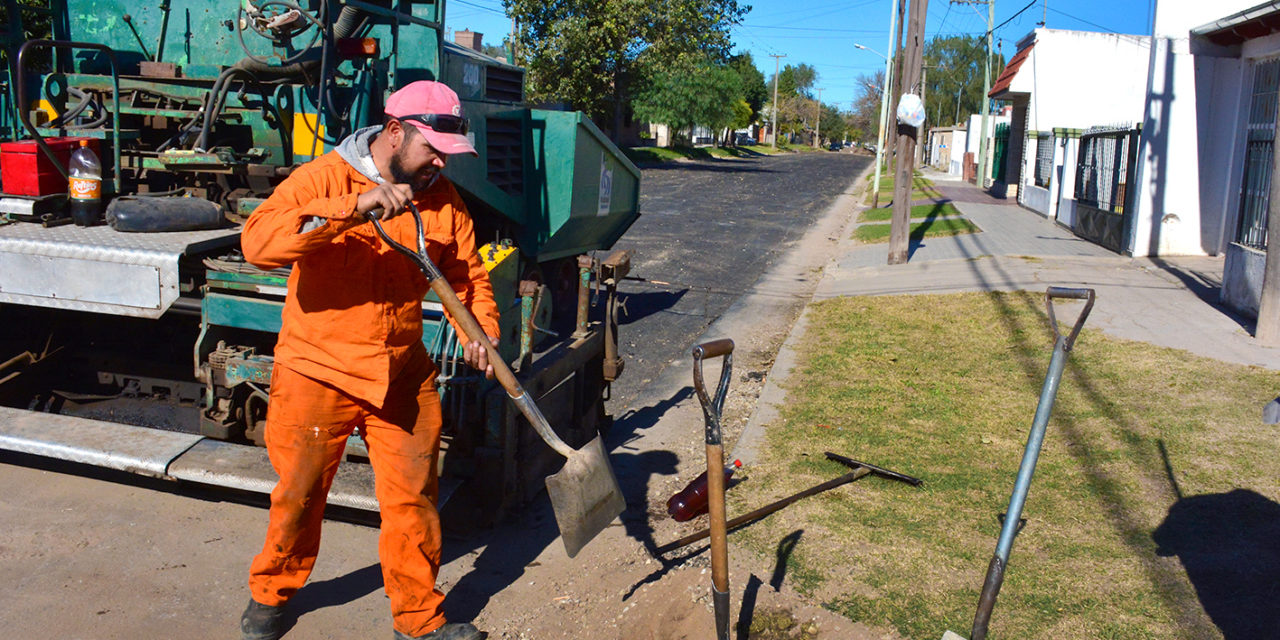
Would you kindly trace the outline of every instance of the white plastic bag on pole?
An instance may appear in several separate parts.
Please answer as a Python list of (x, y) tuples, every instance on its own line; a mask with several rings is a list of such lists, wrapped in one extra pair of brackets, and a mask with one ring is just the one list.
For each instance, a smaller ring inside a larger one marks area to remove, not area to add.
[(898, 122), (913, 127), (919, 127), (925, 120), (925, 113), (924, 106), (919, 96), (909, 93), (902, 95), (899, 101), (896, 114)]

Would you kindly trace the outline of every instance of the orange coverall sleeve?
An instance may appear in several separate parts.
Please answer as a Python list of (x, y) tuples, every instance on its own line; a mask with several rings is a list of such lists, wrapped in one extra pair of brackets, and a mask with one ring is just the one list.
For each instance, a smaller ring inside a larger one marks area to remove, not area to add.
[[(488, 273), (475, 249), (476, 245), (473, 222), (459, 194), (451, 187), (451, 206), (454, 210), (452, 235), (454, 240), (444, 248), (437, 265), (461, 301), (473, 314), (486, 335), (496, 338), (500, 336), (499, 314)], [(459, 336), (466, 336), (461, 328), (453, 318), (445, 314)]]
[[(361, 224), (365, 220), (355, 212), (358, 194), (350, 193), (334, 197), (325, 197), (322, 180), (317, 171), (298, 171), (291, 175), (276, 188), (271, 196), (256, 209), (242, 230), (241, 246), (247, 261), (261, 269), (272, 269), (290, 265), (309, 253), (326, 246), (345, 231)], [(325, 223), (309, 230), (303, 228), (317, 223), (317, 219), (323, 219)]]

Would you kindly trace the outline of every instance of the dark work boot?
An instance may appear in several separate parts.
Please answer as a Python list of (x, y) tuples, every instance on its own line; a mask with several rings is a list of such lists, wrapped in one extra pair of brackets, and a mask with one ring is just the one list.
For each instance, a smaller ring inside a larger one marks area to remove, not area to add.
[(394, 635), (394, 640), (481, 640), (484, 636), (476, 627), (468, 623), (447, 623), (433, 631), (419, 636), (409, 636), (397, 630)]
[(241, 635), (242, 640), (278, 640), (284, 633), (284, 623), (285, 607), (263, 605), (251, 599), (244, 612), (240, 621)]

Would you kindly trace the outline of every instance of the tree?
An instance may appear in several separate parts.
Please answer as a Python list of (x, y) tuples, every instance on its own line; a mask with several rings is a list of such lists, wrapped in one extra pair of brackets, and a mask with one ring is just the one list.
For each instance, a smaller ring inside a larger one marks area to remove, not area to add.
[(616, 140), (633, 87), (644, 77), (657, 75), (673, 65), (685, 64), (685, 58), (709, 58), (720, 63), (728, 58), (731, 42), (729, 29), (740, 22), (748, 9), (734, 0), (565, 0), (550, 3), (542, 0), (502, 0), (508, 15), (517, 21), (520, 62), (528, 71), (530, 99), (569, 103), (603, 124), (612, 114), (612, 131)]
[[(777, 80), (779, 97), (786, 96), (798, 96), (806, 98), (812, 98), (812, 89), (818, 77), (816, 70), (810, 65), (802, 63), (794, 66), (788, 64), (779, 72)], [(770, 95), (773, 91), (773, 81), (771, 78), (765, 89)]]
[[(960, 35), (944, 37), (936, 37), (925, 45), (924, 64), (929, 67), (926, 100), (927, 121), (936, 127), (966, 121), (968, 115), (981, 112), (983, 77), (983, 61), (986, 47), (984, 37)], [(1003, 57), (997, 53), (992, 54), (992, 78), (997, 77), (1004, 67)]]
[(750, 53), (746, 52), (732, 56), (729, 60), (729, 66), (735, 70), (742, 79), (743, 99), (747, 104), (750, 110), (750, 116), (744, 124), (736, 125), (735, 128), (743, 128), (758, 120), (762, 109), (771, 96), (765, 82), (764, 76), (756, 66)]
[(700, 60), (689, 59), (680, 64), (654, 74), (639, 90), (633, 101), (633, 110), (638, 118), (666, 124), (678, 131), (697, 125), (709, 126), (715, 132), (730, 126), (741, 113), (738, 108), (741, 102), (741, 76), (729, 66), (715, 63), (707, 57)]
[(821, 104), (820, 128), (819, 126), (821, 137), (830, 140), (843, 140), (845, 136), (848, 126), (845, 119), (835, 105)]

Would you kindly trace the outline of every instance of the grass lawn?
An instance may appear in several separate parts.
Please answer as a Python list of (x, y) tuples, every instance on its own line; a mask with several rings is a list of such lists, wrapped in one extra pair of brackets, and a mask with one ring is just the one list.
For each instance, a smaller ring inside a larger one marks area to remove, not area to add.
[[(910, 241), (918, 241), (927, 237), (942, 237), (981, 232), (980, 228), (966, 218), (960, 217), (940, 217), (932, 215), (923, 221), (910, 223), (909, 237)], [(891, 224), (887, 223), (880, 224), (865, 224), (858, 226), (854, 232), (854, 237), (861, 242), (866, 243), (888, 242), (891, 231)], [(926, 210), (950, 205), (922, 205)]]
[[(913, 190), (910, 196), (912, 200), (915, 200), (944, 197), (935, 187), (934, 182), (922, 177), (914, 177), (912, 183)], [(880, 187), (880, 201), (882, 205), (891, 201), (894, 195), (894, 181), (892, 176), (886, 177), (882, 176)], [(874, 183), (869, 183), (864, 200), (867, 205), (872, 203), (874, 194), (872, 187)]]
[[(943, 204), (919, 205), (910, 208), (910, 218), (956, 216), (963, 215), (952, 203), (941, 203)], [(893, 211), (892, 206), (872, 209), (866, 209), (858, 217), (858, 222), (884, 222), (892, 219)]]
[(641, 165), (657, 164), (682, 159), (705, 160), (717, 157), (721, 158), (738, 157), (757, 157), (768, 154), (768, 148), (755, 145), (746, 147), (629, 147), (623, 149), (624, 154), (634, 163)]
[[(997, 515), (1005, 511), (1053, 348), (1041, 292), (842, 298), (814, 304), (788, 386), (788, 399), (742, 483), (729, 492), (729, 518), (849, 471), (822, 458), (825, 450), (922, 477), (920, 489), (874, 477), (803, 500), (730, 536), (730, 543), (782, 565), (786, 581), (828, 608), (868, 625), (896, 628), (906, 639), (935, 640), (948, 628), (968, 636), (979, 591), (999, 533)], [(1066, 366), (1023, 516), (1029, 521), (1017, 538), (991, 623), (991, 639), (1074, 639), (1223, 638), (1270, 636), (1278, 619), (1274, 598), (1280, 558), (1275, 546), (1280, 529), (1280, 460), (1275, 454), (1277, 428), (1260, 422), (1260, 408), (1280, 391), (1280, 372), (1213, 361), (1189, 353), (1106, 336), (1085, 327)], [(1063, 304), (1057, 314), (1069, 327), (1079, 306)]]

